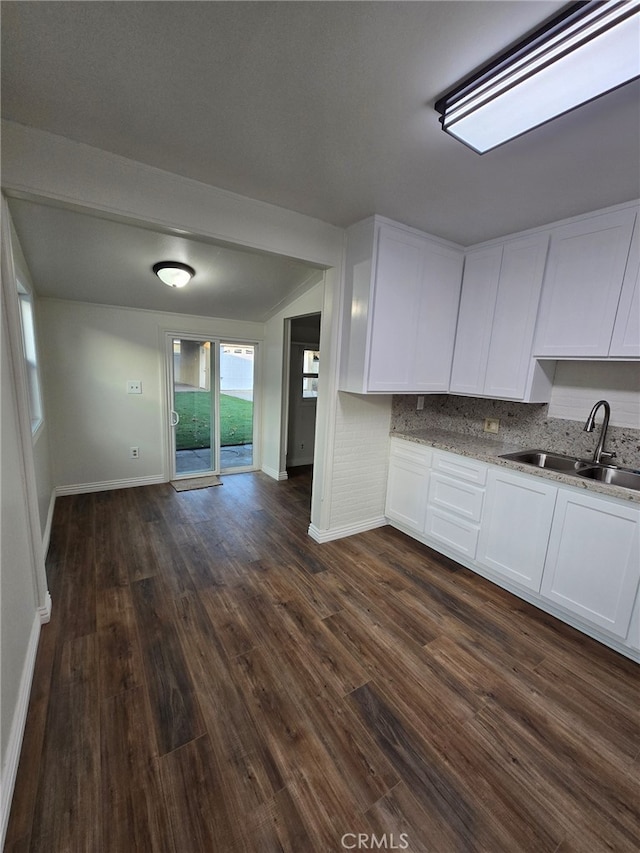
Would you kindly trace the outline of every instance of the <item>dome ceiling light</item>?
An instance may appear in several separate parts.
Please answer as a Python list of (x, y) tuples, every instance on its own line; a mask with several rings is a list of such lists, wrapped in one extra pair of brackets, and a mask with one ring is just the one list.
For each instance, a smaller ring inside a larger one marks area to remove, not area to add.
[(195, 270), (190, 266), (181, 262), (169, 261), (154, 263), (153, 271), (163, 283), (171, 287), (180, 288), (184, 287), (195, 274)]

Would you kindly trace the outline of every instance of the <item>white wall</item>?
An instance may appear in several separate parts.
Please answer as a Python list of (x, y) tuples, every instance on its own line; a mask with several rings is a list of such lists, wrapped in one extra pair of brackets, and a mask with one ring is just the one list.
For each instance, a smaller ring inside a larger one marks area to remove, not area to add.
[(0, 346), (0, 407), (1, 418), (0, 435), (0, 493), (1, 505), (0, 528), (0, 849), (4, 840), (26, 718), (30, 688), (41, 622), (48, 620), (48, 602), (32, 454), (30, 418), (10, 225), (6, 203), (2, 199), (2, 268)]
[(384, 515), (388, 467), (391, 397), (386, 395), (359, 395), (340, 392), (338, 396), (334, 449), (332, 502), (331, 506), (330, 529), (334, 531), (362, 527), (370, 527), (384, 523)]
[(271, 476), (280, 479), (286, 478), (286, 450), (282, 441), (285, 406), (284, 396), (286, 389), (284, 384), (285, 370), (285, 319), (323, 311), (325, 295), (324, 279), (275, 314), (264, 326), (264, 344), (262, 385), (263, 393), (263, 421), (262, 470)]
[(636, 429), (640, 429), (640, 367), (639, 363), (619, 362), (592, 362), (558, 361), (556, 369), (548, 413), (550, 417), (584, 422), (594, 403), (601, 399), (606, 399), (611, 405), (611, 425)]
[[(200, 318), (56, 300), (40, 300), (40, 337), (44, 376), (45, 401), (48, 415), (51, 443), (55, 450), (53, 461), (54, 480), (58, 490), (73, 492), (167, 480), (169, 476), (167, 445), (167, 417), (165, 373), (165, 331), (260, 342), (263, 325), (247, 322)], [(143, 394), (127, 394), (127, 381), (131, 379), (141, 380)], [(129, 459), (129, 449), (132, 445), (140, 448), (139, 459)]]
[(29, 667), (29, 655), (32, 633), (38, 630), (39, 624), (33, 579), (32, 559), (25, 486), (20, 461), (22, 456), (16, 410), (16, 402), (13, 390), (6, 330), (3, 316), (1, 364), (2, 368), (1, 419), (1, 523), (0, 580), (1, 584), (0, 607), (0, 666), (1, 680), (0, 703), (0, 755), (2, 762), (1, 782), (3, 814), (0, 829), (0, 848), (8, 810), (6, 786), (12, 789), (16, 747), (14, 729), (20, 726), (19, 709), (26, 699), (21, 686), (25, 676), (30, 682)]

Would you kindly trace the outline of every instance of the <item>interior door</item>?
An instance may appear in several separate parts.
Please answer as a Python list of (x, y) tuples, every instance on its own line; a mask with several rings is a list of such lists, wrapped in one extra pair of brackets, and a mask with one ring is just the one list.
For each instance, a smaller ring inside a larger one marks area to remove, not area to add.
[(192, 477), (218, 472), (218, 452), (216, 418), (216, 393), (215, 382), (212, 387), (211, 377), (216, 375), (215, 365), (217, 342), (186, 336), (171, 335), (169, 340), (170, 416), (172, 479)]

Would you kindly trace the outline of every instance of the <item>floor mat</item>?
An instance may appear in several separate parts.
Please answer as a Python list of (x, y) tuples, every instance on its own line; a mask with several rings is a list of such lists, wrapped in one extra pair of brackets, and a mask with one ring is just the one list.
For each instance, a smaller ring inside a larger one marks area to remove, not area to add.
[(209, 475), (203, 477), (180, 480), (170, 481), (174, 489), (178, 492), (206, 488), (214, 486), (222, 485), (222, 482), (218, 476), (214, 475)]

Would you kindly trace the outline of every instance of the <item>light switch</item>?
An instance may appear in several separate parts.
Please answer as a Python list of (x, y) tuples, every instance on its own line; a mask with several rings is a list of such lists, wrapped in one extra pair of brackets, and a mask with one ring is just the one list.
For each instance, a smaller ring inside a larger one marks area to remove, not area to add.
[(142, 394), (142, 384), (141, 380), (127, 380), (127, 394)]

